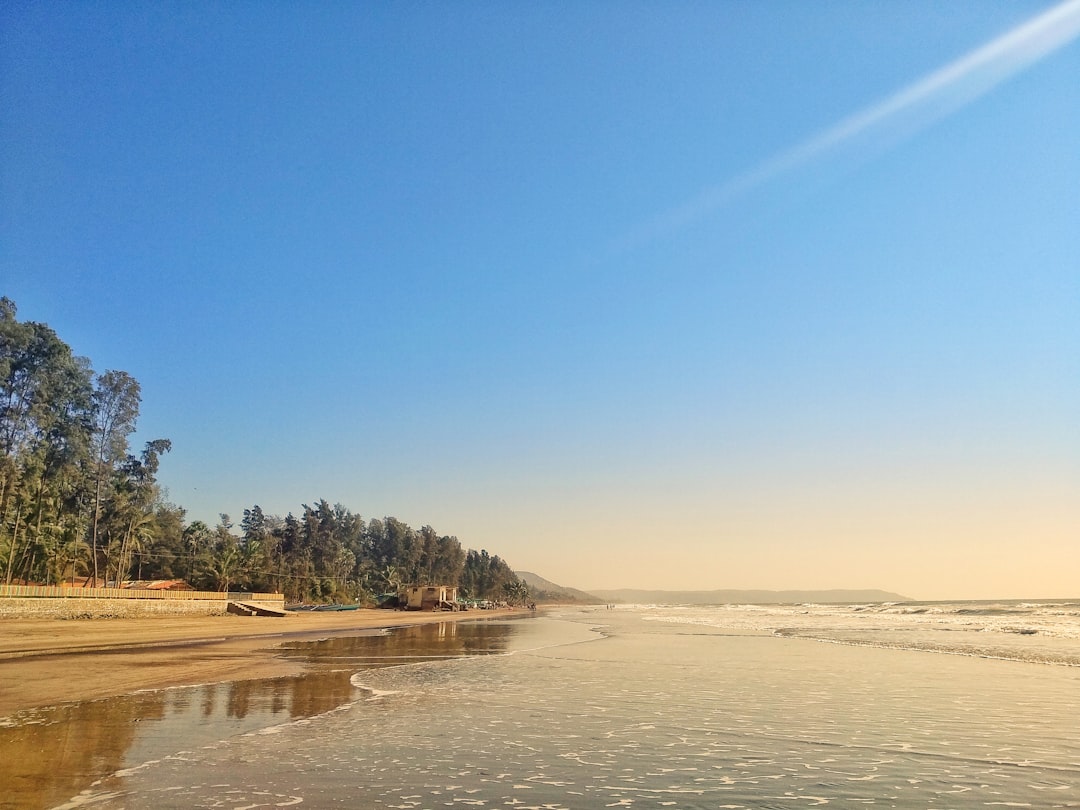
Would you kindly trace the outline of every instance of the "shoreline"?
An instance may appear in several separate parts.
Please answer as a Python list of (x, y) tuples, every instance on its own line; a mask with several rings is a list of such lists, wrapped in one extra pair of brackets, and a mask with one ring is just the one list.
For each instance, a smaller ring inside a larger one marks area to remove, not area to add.
[(342, 612), (296, 612), (283, 617), (203, 616), (63, 620), (20, 618), (0, 620), (0, 719), (24, 711), (119, 696), (142, 691), (255, 679), (297, 676), (308, 667), (280, 656), (281, 645), (286, 641), (369, 634), (399, 627), (442, 622), (476, 621), (537, 615), (523, 608), (507, 608), (487, 611), (447, 612), (407, 612), (370, 609)]

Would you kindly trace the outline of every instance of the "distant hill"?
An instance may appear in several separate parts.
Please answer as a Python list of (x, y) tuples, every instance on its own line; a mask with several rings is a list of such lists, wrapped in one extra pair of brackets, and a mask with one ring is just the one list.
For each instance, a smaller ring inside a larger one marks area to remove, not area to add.
[(604, 601), (634, 604), (747, 604), (900, 602), (913, 601), (909, 597), (881, 590), (829, 590), (813, 591), (723, 590), (701, 591), (673, 591), (626, 589), (594, 590), (592, 594)]
[(572, 588), (561, 586), (531, 572), (519, 571), (514, 573), (528, 585), (530, 592), (530, 598), (538, 602), (562, 603), (602, 604), (605, 600), (592, 594)]

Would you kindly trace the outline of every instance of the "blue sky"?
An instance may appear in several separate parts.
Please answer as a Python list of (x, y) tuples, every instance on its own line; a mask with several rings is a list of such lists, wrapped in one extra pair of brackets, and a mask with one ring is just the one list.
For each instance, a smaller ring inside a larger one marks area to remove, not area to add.
[[(749, 588), (883, 587), (920, 598), (1074, 596), (1080, 558), (1080, 62), (1075, 1), (1049, 29), (1065, 33), (1024, 61), (996, 63), (978, 94), (951, 80), (908, 109), (890, 109), (889, 101), (1054, 9), (1051, 3), (533, 3), (4, 4), (0, 23), (0, 292), (16, 300), (21, 319), (47, 322), (98, 370), (125, 369), (143, 384), (138, 441), (172, 438), (160, 479), (193, 520), (258, 505), (279, 515), (324, 497), (368, 516), (394, 515), (503, 555), (514, 566), (574, 587)], [(840, 139), (836, 129), (869, 114), (874, 123)]]

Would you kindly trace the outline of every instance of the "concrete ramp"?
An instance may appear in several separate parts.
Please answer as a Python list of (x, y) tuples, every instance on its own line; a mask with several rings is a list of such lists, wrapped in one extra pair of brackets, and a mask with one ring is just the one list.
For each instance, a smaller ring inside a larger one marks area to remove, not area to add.
[(233, 614), (247, 616), (269, 616), (280, 617), (288, 615), (283, 608), (252, 602), (245, 602), (229, 601), (227, 608), (228, 612)]

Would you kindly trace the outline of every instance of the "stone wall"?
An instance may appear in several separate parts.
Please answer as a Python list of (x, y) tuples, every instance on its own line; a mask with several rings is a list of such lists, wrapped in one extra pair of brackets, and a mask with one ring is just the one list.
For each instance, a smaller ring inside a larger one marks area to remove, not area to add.
[(167, 616), (195, 616), (226, 615), (228, 600), (154, 599), (122, 599), (66, 597), (62, 598), (34, 598), (22, 597), (6, 598), (0, 597), (0, 618), (47, 618), (66, 619), (89, 618), (125, 618)]

